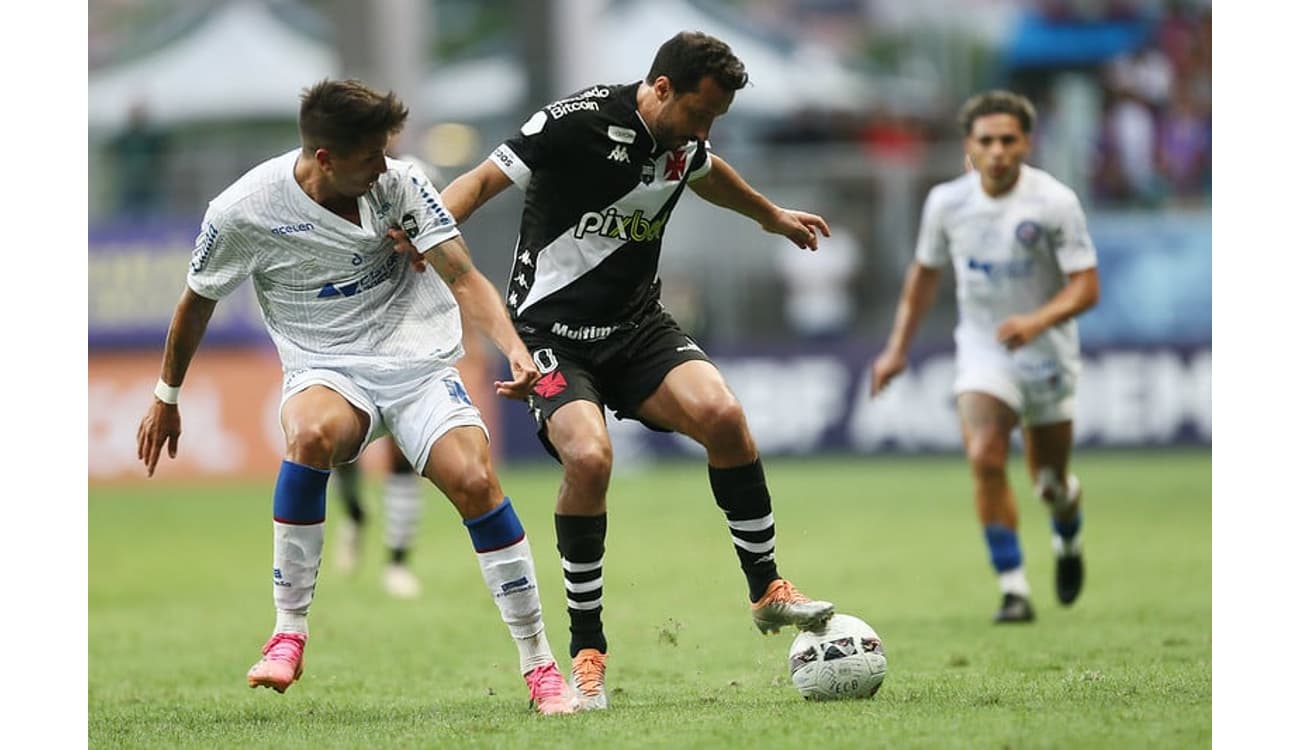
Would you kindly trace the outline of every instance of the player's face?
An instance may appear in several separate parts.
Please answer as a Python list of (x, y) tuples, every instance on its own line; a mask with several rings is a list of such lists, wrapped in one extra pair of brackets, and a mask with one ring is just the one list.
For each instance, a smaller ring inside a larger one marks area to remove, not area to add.
[(654, 86), (662, 106), (650, 124), (652, 132), (658, 144), (672, 151), (685, 146), (692, 138), (702, 142), (706, 140), (714, 120), (727, 112), (735, 94), (720, 87), (712, 77), (705, 76), (696, 91), (685, 93), (675, 92), (666, 76), (657, 79)]
[(1020, 167), (1030, 148), (1030, 141), (1022, 129), (1018, 118), (1010, 114), (997, 113), (983, 116), (973, 121), (970, 133), (965, 140), (965, 149), (973, 167), (980, 172), (982, 185), (990, 195), (998, 195), (1010, 189), (1018, 179)]
[(365, 142), (353, 152), (344, 154), (331, 153), (326, 161), (325, 171), (330, 180), (332, 190), (343, 196), (353, 198), (363, 195), (372, 188), (380, 175), (388, 170), (385, 157), (389, 141), (388, 136)]

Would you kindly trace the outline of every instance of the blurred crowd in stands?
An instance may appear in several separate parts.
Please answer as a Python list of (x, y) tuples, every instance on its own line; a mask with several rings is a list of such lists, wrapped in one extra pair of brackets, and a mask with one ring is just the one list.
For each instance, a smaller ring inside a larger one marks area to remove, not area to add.
[(1195, 202), (1209, 199), (1211, 180), (1211, 18), (1208, 10), (1175, 10), (1162, 17), (1150, 42), (1139, 51), (1116, 59), (1102, 71), (1106, 100), (1104, 121), (1092, 187), (1097, 203), (1159, 205), (1169, 202)]
[[(1040, 142), (1056, 115), (1049, 82), (1054, 75), (1081, 72), (1094, 83), (1100, 102), (1090, 163), (1089, 184), (1076, 186), (1093, 205), (1109, 207), (1150, 207), (1208, 204), (1211, 193), (1211, 59), (1212, 16), (1208, 3), (1176, 2), (1158, 4), (1120, 0), (1044, 0), (1036, 5), (1037, 14), (1048, 24), (1077, 25), (1130, 21), (1149, 22), (1150, 33), (1141, 47), (1099, 63), (1028, 71), (1006, 70), (991, 85), (1015, 88), (1033, 97), (1040, 110)], [(952, 117), (965, 93), (953, 92), (954, 100), (928, 116), (881, 106), (864, 116), (806, 111), (768, 130), (765, 141), (775, 145), (856, 141), (871, 159), (919, 164), (934, 145), (953, 140), (957, 135)]]

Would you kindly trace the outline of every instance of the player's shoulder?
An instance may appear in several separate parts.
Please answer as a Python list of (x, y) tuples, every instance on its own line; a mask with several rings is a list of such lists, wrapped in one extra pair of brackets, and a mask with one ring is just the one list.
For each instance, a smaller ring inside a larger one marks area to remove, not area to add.
[(1056, 205), (1069, 205), (1078, 203), (1077, 193), (1070, 187), (1043, 169), (1026, 164), (1021, 166), (1021, 179), (1025, 180), (1029, 192)]
[(285, 182), (293, 179), (293, 165), (299, 153), (298, 148), (281, 155), (268, 159), (250, 169), (210, 201), (208, 210), (211, 215), (227, 218), (237, 218), (252, 211), (254, 206), (264, 204), (257, 198), (283, 189)]
[(636, 110), (637, 83), (625, 84), (598, 84), (592, 85), (549, 103), (536, 112), (524, 127), (525, 135), (531, 129), (555, 128), (559, 129), (580, 128), (594, 122), (603, 122), (612, 119), (620, 120), (630, 118)]
[(970, 170), (959, 176), (932, 186), (927, 197), (927, 202), (935, 212), (948, 212), (975, 198), (980, 190), (979, 175), (975, 170)]
[(430, 181), (432, 177), (424, 164), (412, 156), (401, 156), (397, 157), (385, 156), (387, 171), (380, 176), (378, 183), (382, 186), (386, 185), (391, 186), (408, 184), (413, 182), (417, 185)]

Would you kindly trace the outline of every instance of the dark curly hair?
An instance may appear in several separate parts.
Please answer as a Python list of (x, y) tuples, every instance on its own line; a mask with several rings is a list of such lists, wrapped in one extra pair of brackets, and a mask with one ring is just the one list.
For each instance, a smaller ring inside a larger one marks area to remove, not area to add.
[(724, 90), (733, 92), (747, 86), (748, 76), (743, 64), (732, 52), (727, 44), (716, 38), (701, 32), (683, 32), (677, 34), (660, 46), (644, 82), (651, 83), (660, 76), (666, 76), (671, 82), (673, 90), (679, 94), (697, 91), (702, 78), (709, 76)]
[(1007, 114), (1015, 116), (1019, 121), (1023, 133), (1027, 135), (1032, 132), (1036, 118), (1035, 108), (1026, 97), (1006, 90), (993, 90), (974, 95), (969, 98), (960, 109), (957, 121), (964, 135), (970, 135), (975, 119), (992, 114)]

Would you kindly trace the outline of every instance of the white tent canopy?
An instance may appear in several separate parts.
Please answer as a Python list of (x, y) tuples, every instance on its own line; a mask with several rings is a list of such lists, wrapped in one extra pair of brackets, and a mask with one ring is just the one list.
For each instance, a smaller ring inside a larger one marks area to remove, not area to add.
[[(140, 60), (89, 75), (88, 126), (112, 130), (125, 124), (131, 107), (142, 103), (153, 121), (160, 124), (267, 117), (294, 119), (301, 90), (322, 78), (340, 76), (342, 61), (334, 48), (278, 19), (262, 1), (241, 0), (223, 5), (200, 28)], [(737, 96), (730, 111), (760, 117), (786, 115), (802, 109), (863, 111), (887, 94), (878, 81), (847, 68), (817, 48), (804, 44), (783, 52), (761, 38), (703, 12), (686, 0), (642, 0), (605, 5), (570, 42), (592, 46), (578, 50), (584, 63), (565, 75), (584, 78), (570, 89), (593, 83), (619, 83), (643, 78), (660, 44), (681, 30), (699, 30), (719, 36), (731, 46), (750, 74), (751, 86)], [(430, 70), (418, 91), (406, 97), (418, 116), (436, 120), (468, 120), (517, 115), (528, 97), (526, 76), (521, 61), (506, 53), (495, 57), (454, 63)], [(915, 82), (893, 81), (890, 90)]]
[(603, 83), (644, 79), (659, 45), (680, 31), (702, 31), (724, 40), (745, 66), (751, 86), (737, 93), (731, 112), (759, 115), (783, 115), (805, 108), (859, 110), (870, 104), (871, 89), (870, 80), (846, 68), (822, 50), (806, 45), (796, 46), (787, 54), (765, 41), (704, 12), (685, 0), (644, 1), (612, 6), (599, 19), (595, 41), (599, 46), (596, 57), (601, 69), (599, 77)]
[(265, 117), (296, 118), (300, 91), (326, 76), (337, 76), (342, 66), (338, 55), (327, 45), (280, 21), (262, 2), (237, 2), (226, 4), (198, 29), (145, 58), (89, 76), (88, 119), (90, 127), (116, 128), (126, 124), (129, 110), (136, 104), (144, 105), (152, 121), (166, 125), (182, 122)]
[[(773, 47), (770, 43), (699, 10), (687, 0), (641, 0), (609, 5), (571, 42), (594, 45), (579, 56), (592, 67), (584, 80), (571, 82), (565, 91), (552, 92), (554, 98), (594, 83), (620, 83), (643, 79), (659, 46), (679, 31), (702, 31), (724, 39), (744, 64), (751, 80), (751, 86), (737, 95), (730, 112), (762, 117), (787, 115), (802, 109), (865, 111), (881, 96), (875, 81), (840, 64), (824, 51), (809, 45), (794, 46), (787, 54)], [(420, 93), (420, 101), (437, 119), (467, 118), (518, 113), (527, 95), (523, 65), (504, 56), (450, 66), (431, 73)]]

